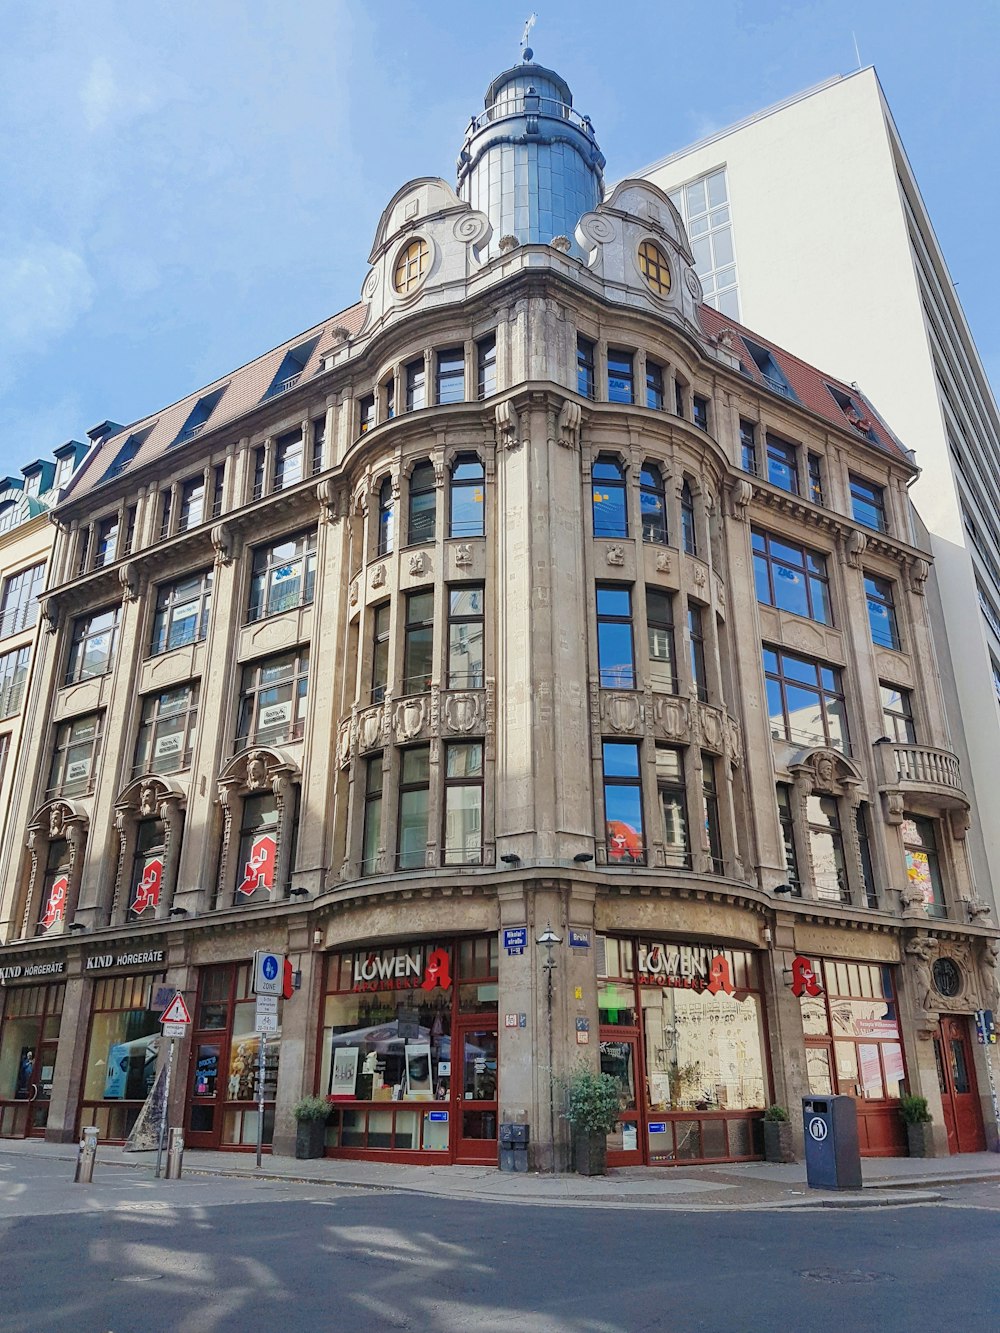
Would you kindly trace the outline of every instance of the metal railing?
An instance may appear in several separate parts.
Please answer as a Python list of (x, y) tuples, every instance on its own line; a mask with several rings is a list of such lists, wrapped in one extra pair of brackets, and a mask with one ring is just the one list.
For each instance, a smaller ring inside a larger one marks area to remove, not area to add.
[(475, 133), (486, 125), (512, 116), (531, 115), (541, 115), (565, 121), (577, 127), (589, 136), (593, 137), (593, 127), (588, 117), (583, 116), (565, 103), (556, 99), (543, 97), (536, 94), (519, 92), (506, 96), (478, 116), (471, 120), (466, 135)]
[(33, 599), (23, 605), (16, 605), (9, 608), (0, 615), (0, 638), (4, 638), (28, 628), (32, 627), (37, 623), (39, 608), (38, 601)]

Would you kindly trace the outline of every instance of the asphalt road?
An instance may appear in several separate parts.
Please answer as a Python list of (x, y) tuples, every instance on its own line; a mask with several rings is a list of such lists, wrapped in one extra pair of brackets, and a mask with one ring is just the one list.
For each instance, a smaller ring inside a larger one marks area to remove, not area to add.
[(154, 1182), (141, 1172), (105, 1170), (90, 1188), (71, 1184), (68, 1163), (35, 1160), (0, 1166), (0, 1329), (5, 1333), (297, 1333), (301, 1330), (411, 1330), (415, 1333), (516, 1330), (520, 1333), (757, 1333), (768, 1330), (820, 1333), (954, 1328), (970, 1333), (1000, 1328), (1000, 1184), (951, 1188), (944, 1204), (857, 1210), (670, 1212), (476, 1203), (403, 1194), (190, 1176), (179, 1182)]

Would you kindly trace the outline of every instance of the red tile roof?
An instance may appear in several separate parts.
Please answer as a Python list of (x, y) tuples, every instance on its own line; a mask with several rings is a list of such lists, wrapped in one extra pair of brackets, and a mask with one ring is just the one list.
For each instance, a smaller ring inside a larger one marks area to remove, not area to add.
[(310, 354), (300, 376), (303, 383), (318, 371), (324, 353), (330, 350), (333, 329), (342, 327), (353, 339), (363, 327), (367, 314), (367, 304), (358, 303), (289, 340), (238, 369), (154, 414), (132, 423), (91, 451), (75, 475), (68, 496), (75, 500), (99, 486), (125, 442), (134, 434), (149, 432), (126, 471), (133, 472), (162, 456), (174, 443), (198, 400), (218, 389), (225, 389), (206, 423), (207, 431), (244, 415), (261, 402), (285, 356), (289, 351), (315, 340)]
[[(767, 388), (764, 379), (747, 345), (747, 340), (769, 353), (800, 404), (842, 429), (855, 430), (865, 442), (903, 459), (915, 466), (908, 450), (884, 422), (874, 407), (860, 390), (824, 373), (767, 339), (707, 305), (700, 308), (702, 327), (709, 338), (718, 342), (728, 332), (729, 350), (738, 357), (748, 378), (762, 388)], [(835, 389), (850, 402), (851, 416), (838, 402), (831, 389)]]

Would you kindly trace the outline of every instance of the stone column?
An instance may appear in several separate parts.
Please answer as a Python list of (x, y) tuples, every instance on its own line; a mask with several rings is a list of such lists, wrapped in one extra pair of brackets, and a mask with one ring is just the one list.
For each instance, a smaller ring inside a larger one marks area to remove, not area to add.
[(76, 1140), (76, 1122), (81, 1098), (93, 986), (90, 980), (83, 975), (83, 956), (78, 953), (67, 953), (65, 990), (47, 1126), (45, 1136), (47, 1142), (68, 1143)]

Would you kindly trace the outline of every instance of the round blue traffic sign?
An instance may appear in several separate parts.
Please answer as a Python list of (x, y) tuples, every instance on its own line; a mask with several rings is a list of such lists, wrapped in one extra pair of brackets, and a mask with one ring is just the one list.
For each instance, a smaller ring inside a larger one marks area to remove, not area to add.
[(278, 974), (279, 964), (276, 955), (265, 955), (261, 963), (261, 967), (264, 978), (268, 981), (274, 981)]

